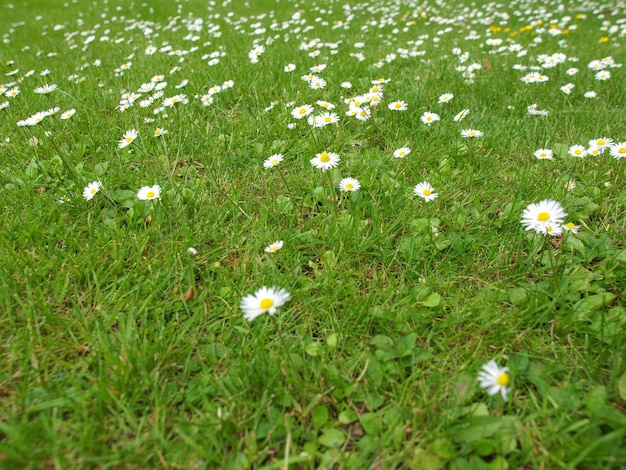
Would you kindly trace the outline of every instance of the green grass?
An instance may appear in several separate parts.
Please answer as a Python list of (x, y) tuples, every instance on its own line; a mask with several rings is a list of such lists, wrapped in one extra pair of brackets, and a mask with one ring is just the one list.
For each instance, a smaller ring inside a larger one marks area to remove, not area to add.
[[(253, 2), (221, 6), (195, 0), (152, 4), (112, 0), (92, 4), (34, 1), (1, 7), (0, 29), (4, 35), (0, 80), (21, 90), (0, 113), (0, 260), (1, 363), (0, 379), (0, 468), (455, 468), (624, 468), (626, 461), (626, 373), (623, 333), (626, 324), (625, 161), (604, 154), (580, 159), (567, 155), (568, 147), (602, 137), (626, 142), (624, 68), (609, 68), (611, 80), (598, 81), (588, 63), (611, 56), (618, 65), (625, 61), (624, 6), (576, 3), (559, 12), (557, 3), (522, 2), (514, 7), (434, 5), (363, 2), (347, 12), (339, 2)], [(581, 231), (551, 238), (525, 230), (520, 222), (524, 208), (543, 199), (558, 200)], [(154, 106), (116, 110), (123, 92), (133, 92), (156, 75), (165, 75), (164, 98), (185, 92), (190, 101), (154, 116)], [(285, 287), (292, 299), (275, 314), (245, 322), (239, 302), (264, 285)], [(381, 104), (364, 123), (346, 115), (344, 99), (366, 93), (378, 77), (388, 78)], [(510, 368), (510, 400), (488, 396), (476, 379), (483, 364), (492, 359)], [(341, 122), (318, 130), (290, 116), (292, 108), (319, 100), (334, 103)], [(539, 71), (549, 76), (547, 83), (523, 84), (514, 65), (536, 66), (538, 55), (560, 53), (577, 60)], [(299, 78), (317, 64), (328, 64), (325, 89), (313, 90)], [(324, 149), (340, 154), (340, 164), (323, 173), (308, 162)], [(482, 67), (469, 84), (458, 69), (457, 47)], [(520, 57), (486, 44), (489, 37), (519, 43), (528, 54)], [(228, 79), (236, 82), (205, 108), (197, 98)], [(426, 203), (411, 192), (418, 182), (429, 181), (440, 197)], [(60, 112), (29, 128), (15, 123), (58, 105)], [(161, 199), (141, 202), (135, 195), (142, 185), (161, 185)], [(338, 182), (349, 175), (361, 181), (358, 193), (340, 193)], [(183, 56), (143, 53), (149, 44), (188, 52)], [(194, 18), (204, 19), (197, 42), (185, 39)], [(255, 65), (247, 57), (256, 39), (267, 47)], [(317, 58), (300, 46), (317, 37), (323, 45)], [(133, 127), (140, 137), (123, 150), (116, 144)], [(89, 202), (81, 194), (92, 180), (104, 185)], [(276, 152), (286, 156), (277, 168), (264, 169), (263, 161)], [(424, 111), (438, 112), (442, 119), (428, 127), (419, 120)], [(554, 160), (540, 161), (532, 155), (539, 147), (554, 150)], [(386, 105), (398, 99), (409, 103), (407, 112), (392, 112)], [(34, 87), (55, 83), (59, 89), (48, 95), (33, 94)], [(463, 140), (460, 131), (469, 128), (482, 130), (484, 137)], [(201, 57), (215, 51), (226, 52), (214, 67)], [(263, 248), (277, 240), (285, 240), (281, 251), (268, 255)], [(534, 103), (549, 116), (530, 116), (526, 108)], [(406, 159), (392, 158), (394, 149), (410, 146)], [(449, 104), (437, 103), (443, 92), (456, 95)], [(374, 65), (392, 52), (398, 57), (378, 68)], [(452, 119), (463, 108), (471, 111), (461, 123)], [(549, 35), (550, 22), (569, 34)], [(569, 96), (558, 89), (568, 82), (576, 85)], [(421, 53), (402, 59), (398, 47)], [(72, 107), (77, 113), (66, 121), (58, 116)], [(157, 126), (170, 131), (160, 138), (151, 137)], [(121, 75), (114, 70), (130, 60), (133, 65)], [(297, 65), (295, 73), (282, 71), (289, 62)], [(467, 39), (473, 29), (481, 39)], [(582, 97), (594, 89), (596, 99)]]

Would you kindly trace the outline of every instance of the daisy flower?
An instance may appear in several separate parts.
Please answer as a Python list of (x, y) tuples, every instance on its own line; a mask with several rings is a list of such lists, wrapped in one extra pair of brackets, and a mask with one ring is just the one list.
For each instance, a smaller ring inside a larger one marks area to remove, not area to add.
[(61, 114), (60, 119), (65, 120), (70, 119), (76, 112), (76, 110), (75, 109), (71, 109)]
[(481, 387), (486, 389), (488, 394), (491, 396), (501, 393), (503, 399), (506, 401), (509, 390), (510, 379), (508, 373), (509, 369), (506, 367), (499, 367), (495, 361), (492, 360), (482, 366), (481, 370), (478, 375), (478, 380)]
[(466, 129), (461, 131), (461, 136), (465, 138), (472, 138), (479, 137), (483, 136), (483, 132), (479, 130), (470, 129)]
[(553, 200), (547, 199), (536, 203), (530, 204), (522, 213), (521, 223), (527, 231), (534, 230), (539, 233), (554, 233), (556, 227), (560, 226), (567, 214), (560, 203)]
[(137, 194), (137, 198), (140, 200), (148, 200), (159, 199), (160, 195), (161, 189), (159, 185), (154, 185), (152, 186), (145, 186), (140, 189)]
[(167, 98), (163, 101), (162, 105), (166, 107), (171, 107), (178, 103), (184, 104), (188, 104), (188, 99), (186, 95), (184, 94), (180, 94)]
[(613, 139), (607, 137), (603, 137), (601, 138), (589, 140), (588, 145), (591, 147), (596, 147), (604, 150), (605, 149), (611, 147), (613, 144)]
[(393, 156), (395, 158), (403, 158), (407, 156), (411, 151), (411, 149), (407, 147), (403, 147), (394, 151)]
[(324, 126), (337, 123), (339, 121), (339, 117), (336, 113), (330, 112), (325, 112), (319, 116), (320, 122), (321, 120), (321, 125)]
[(11, 98), (13, 98), (19, 95), (20, 91), (18, 87), (14, 87), (9, 90), (7, 90), (4, 94), (4, 96)]
[(131, 130), (126, 131), (122, 139), (119, 141), (118, 145), (119, 149), (127, 147), (129, 145), (136, 139), (138, 135), (138, 131), (134, 129), (129, 129)]
[(545, 149), (542, 148), (537, 150), (532, 154), (537, 158), (540, 159), (552, 159), (553, 157), (553, 151), (549, 149)]
[(340, 160), (340, 158), (338, 154), (331, 152), (327, 152), (325, 151), (316, 155), (315, 158), (311, 159), (310, 162), (313, 166), (324, 171), (333, 168), (337, 166)]
[(367, 121), (371, 116), (371, 112), (369, 107), (368, 106), (364, 106), (362, 107), (354, 108), (355, 113), (354, 116), (357, 119), (361, 121)]
[(563, 225), (562, 226), (562, 227), (565, 231), (572, 232), (572, 233), (577, 234), (580, 228), (580, 225), (577, 225), (572, 222), (569, 222)]
[(312, 106), (308, 104), (304, 104), (295, 108), (291, 111), (291, 115), (296, 119), (301, 119), (307, 116), (311, 113), (312, 113), (314, 109), (313, 106)]
[(348, 89), (352, 88), (352, 84), (350, 82), (344, 81), (346, 82), (342, 82), (340, 85), (341, 88)]
[(587, 154), (593, 156), (597, 156), (603, 153), (604, 152), (604, 148), (600, 148), (595, 146), (590, 146), (587, 150)]
[(614, 157), (616, 159), (626, 158), (626, 141), (622, 142), (620, 142), (615, 144), (610, 147), (610, 155)]
[(328, 110), (331, 110), (335, 108), (335, 105), (329, 102), (321, 100), (319, 100), (315, 103), (318, 105)]
[(349, 177), (347, 177), (342, 179), (339, 183), (339, 187), (342, 192), (355, 192), (359, 190), (361, 186), (359, 181), (357, 179)]
[(264, 286), (253, 294), (249, 294), (242, 299), (240, 306), (244, 313), (244, 318), (249, 321), (253, 320), (264, 313), (268, 313), (270, 315), (274, 315), (280, 307), (290, 300), (290, 294), (285, 289), (274, 286), (270, 288)]
[(424, 113), (420, 118), (422, 122), (428, 125), (432, 124), (433, 122), (438, 121), (440, 120), (440, 116), (438, 114), (429, 112), (424, 112)]
[(100, 181), (93, 181), (86, 186), (83, 191), (83, 197), (88, 201), (92, 199), (96, 193), (100, 190), (102, 185)]
[(309, 81), (309, 87), (312, 89), (322, 89), (326, 86), (327, 82), (323, 79), (319, 77), (315, 76), (312, 80)]
[(572, 156), (581, 158), (586, 156), (587, 155), (587, 151), (585, 147), (581, 145), (574, 145), (569, 148), (568, 153), (568, 154)]
[(454, 97), (455, 96), (451, 93), (445, 93), (441, 95), (438, 100), (438, 103), (447, 103), (451, 101)]
[(438, 197), (438, 193), (434, 193), (434, 189), (429, 183), (424, 181), (416, 185), (413, 190), (414, 194), (422, 198), (427, 202), (434, 200)]
[(50, 85), (46, 84), (44, 86), (38, 87), (34, 89), (34, 93), (39, 94), (47, 94), (51, 93), (57, 89), (57, 85), (55, 84)]
[(595, 74), (595, 78), (596, 80), (605, 81), (610, 79), (611, 77), (611, 73), (607, 70), (601, 70)]
[(284, 72), (292, 72), (296, 70), (296, 65), (294, 64), (289, 64), (284, 67)]
[(283, 155), (281, 154), (274, 154), (265, 160), (263, 164), (264, 168), (271, 168), (276, 166), (282, 162), (283, 160)]
[(597, 93), (594, 91), (586, 91), (583, 96), (588, 99), (592, 99), (597, 97)]
[(576, 188), (576, 184), (575, 180), (571, 179), (566, 183), (565, 187), (567, 191), (570, 191)]
[(280, 241), (273, 242), (263, 250), (267, 253), (275, 253), (283, 248), (283, 240), (279, 240)]
[(156, 128), (153, 132), (153, 136), (155, 137), (159, 137), (168, 133), (169, 131), (165, 129), (161, 128)]
[(464, 109), (460, 112), (453, 118), (455, 122), (458, 122), (464, 119), (470, 112), (470, 110), (468, 109)]
[(408, 106), (407, 105), (404, 101), (394, 101), (388, 105), (389, 110), (403, 111), (407, 110)]

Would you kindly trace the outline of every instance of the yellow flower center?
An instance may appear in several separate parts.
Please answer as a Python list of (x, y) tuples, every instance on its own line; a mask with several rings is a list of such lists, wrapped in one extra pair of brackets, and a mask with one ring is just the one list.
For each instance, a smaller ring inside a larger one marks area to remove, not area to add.
[(496, 380), (498, 384), (499, 385), (504, 387), (509, 385), (510, 379), (509, 381), (509, 377), (507, 373), (503, 373), (498, 376)]
[(97, 189), (96, 188), (92, 188), (90, 191), (91, 194), (95, 194), (97, 191)]
[(547, 212), (540, 212), (537, 217), (538, 221), (544, 222), (549, 220), (550, 218), (550, 214)]
[(133, 140), (133, 138), (129, 136), (130, 137), (126, 137), (125, 140), (126, 142), (131, 143)]
[(606, 145), (606, 141), (604, 139), (600, 139), (598, 140), (597, 141), (597, 145), (600, 146)]
[(575, 228), (575, 224), (572, 222), (570, 222), (566, 224), (566, 227), (571, 230)]
[(260, 303), (260, 308), (265, 310), (269, 309), (274, 305), (274, 301), (273, 300), (269, 298), (264, 298), (266, 299), (262, 299)]
[(351, 183), (347, 183), (345, 186), (346, 189), (353, 189), (354, 187), (355, 186)]
[(331, 122), (331, 118), (329, 117), (325, 117), (324, 120), (324, 122), (328, 123)]
[(626, 154), (626, 147), (623, 147), (619, 148), (617, 152), (620, 154)]
[(330, 155), (329, 157), (328, 153), (325, 152), (320, 155), (320, 161), (324, 163), (329, 162), (330, 160)]
[(306, 109), (304, 108), (300, 108), (298, 111), (299, 114), (304, 114), (306, 113)]
[(429, 196), (432, 192), (428, 189), (424, 189), (423, 191), (423, 195), (425, 196)]
[(155, 196), (155, 192), (153, 191), (149, 191), (146, 193), (146, 197), (149, 198), (153, 198)]

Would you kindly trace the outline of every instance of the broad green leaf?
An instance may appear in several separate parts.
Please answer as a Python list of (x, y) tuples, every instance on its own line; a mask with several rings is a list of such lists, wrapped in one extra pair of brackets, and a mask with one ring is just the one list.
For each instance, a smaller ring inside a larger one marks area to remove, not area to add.
[(440, 457), (447, 459), (451, 458), (455, 453), (455, 448), (453, 444), (449, 439), (445, 438), (438, 438), (431, 444), (430, 448)]
[(330, 334), (326, 339), (326, 344), (329, 348), (333, 348), (337, 347), (338, 343), (338, 338), (337, 334), (333, 333), (334, 334)]
[(439, 470), (445, 468), (446, 462), (439, 457), (425, 450), (420, 448), (415, 450), (408, 464), (408, 468), (411, 468), (423, 470)]
[(383, 421), (382, 417), (379, 412), (375, 412), (371, 413), (365, 413), (360, 416), (360, 421), (363, 428), (367, 434), (376, 436), (382, 432), (383, 426)]
[(315, 429), (319, 429), (323, 426), (328, 422), (329, 413), (327, 407), (323, 405), (319, 405), (314, 408), (311, 414), (312, 424)]
[(374, 346), (377, 349), (385, 350), (389, 350), (393, 345), (393, 341), (390, 337), (383, 335), (376, 335), (370, 340), (370, 344)]
[(356, 412), (350, 409), (340, 412), (338, 419), (339, 423), (346, 425), (355, 422), (358, 418), (358, 416)]
[(432, 293), (423, 301), (417, 303), (429, 308), (433, 308), (439, 306), (442, 298), (440, 294), (436, 293)]
[(528, 301), (528, 295), (526, 289), (520, 287), (509, 290), (509, 299), (512, 305), (525, 305)]
[(342, 431), (338, 429), (333, 428), (325, 430), (322, 434), (318, 439), (319, 443), (326, 447), (338, 447), (342, 446), (346, 439), (346, 435)]
[(318, 356), (322, 353), (323, 349), (322, 345), (320, 343), (313, 341), (308, 344), (305, 348), (305, 353), (310, 356), (314, 356), (312, 357)]
[(573, 309), (573, 313), (577, 316), (582, 317), (587, 316), (591, 313), (598, 310), (606, 305), (610, 303), (615, 299), (615, 295), (611, 293), (605, 292), (606, 293), (597, 294), (589, 296), (583, 299), (576, 304)]

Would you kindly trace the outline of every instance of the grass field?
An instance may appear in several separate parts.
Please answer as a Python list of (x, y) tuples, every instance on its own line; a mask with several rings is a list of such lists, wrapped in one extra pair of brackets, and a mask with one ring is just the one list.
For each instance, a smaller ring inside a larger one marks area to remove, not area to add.
[(2, 354), (0, 373), (0, 468), (215, 468), (613, 469), (626, 468), (626, 118), (626, 7), (623, 2), (488, 2), (186, 1), (163, 2), (18, 0), (0, 5), (0, 221), (0, 298)]

